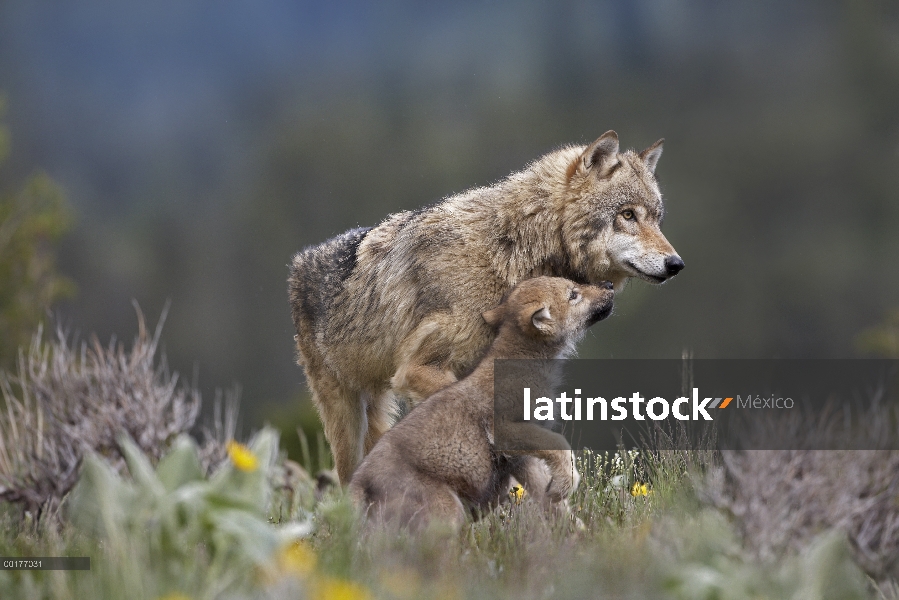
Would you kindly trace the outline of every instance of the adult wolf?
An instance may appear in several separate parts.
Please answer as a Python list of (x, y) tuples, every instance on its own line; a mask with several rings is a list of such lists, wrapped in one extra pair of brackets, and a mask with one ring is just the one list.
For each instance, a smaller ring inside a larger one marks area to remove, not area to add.
[(346, 484), (362, 457), (394, 422), (395, 395), (405, 397), (413, 405), (469, 373), (491, 343), (495, 333), (481, 316), (521, 280), (542, 275), (564, 277), (584, 284), (611, 281), (618, 291), (631, 276), (659, 284), (678, 273), (685, 265), (659, 229), (665, 209), (654, 172), (662, 151), (662, 139), (640, 153), (619, 150), (618, 134), (610, 130), (588, 146), (567, 146), (546, 155), (492, 186), (469, 190), (424, 209), (392, 215), (375, 228), (355, 229), (294, 255), (288, 281), (299, 363), (303, 365), (334, 456), (340, 482)]

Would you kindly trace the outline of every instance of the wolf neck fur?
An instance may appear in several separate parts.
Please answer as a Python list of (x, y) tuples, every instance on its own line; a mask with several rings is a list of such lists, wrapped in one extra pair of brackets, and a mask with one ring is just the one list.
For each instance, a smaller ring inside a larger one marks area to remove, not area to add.
[(544, 340), (523, 336), (519, 332), (507, 331), (505, 327), (514, 327), (514, 325), (505, 325), (500, 331), (493, 345), (478, 365), (472, 375), (493, 378), (494, 374), (494, 360), (498, 359), (519, 360), (541, 360), (564, 359), (570, 357), (575, 351), (576, 343), (580, 336), (567, 340), (550, 343)]
[(553, 198), (566, 198), (568, 164), (577, 160), (582, 149), (577, 147), (568, 147), (546, 155), (523, 171), (512, 174), (497, 184), (466, 198), (467, 212), (476, 227), (482, 228), (491, 250), (489, 258), (492, 269), (498, 278), (513, 286), (522, 280), (535, 276), (548, 275), (565, 277), (582, 283), (587, 281), (587, 274), (573, 266), (563, 238), (564, 221), (558, 208), (551, 205)]
[[(521, 359), (539, 361), (534, 363), (534, 369), (529, 371), (523, 385), (543, 389), (549, 387), (549, 383), (557, 379), (560, 371), (559, 364), (548, 360), (567, 358), (574, 349), (573, 344), (558, 343), (554, 345), (534, 339), (524, 339), (519, 332), (501, 331), (494, 344), (470, 375), (455, 385), (467, 389), (480, 390), (494, 388), (495, 359)], [(494, 407), (493, 394), (483, 396), (482, 405), (478, 407), (483, 410), (492, 423)]]

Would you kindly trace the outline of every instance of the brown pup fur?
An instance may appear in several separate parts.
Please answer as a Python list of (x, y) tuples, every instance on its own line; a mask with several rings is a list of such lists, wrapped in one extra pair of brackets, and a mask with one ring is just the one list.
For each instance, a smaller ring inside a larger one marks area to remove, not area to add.
[(558, 276), (584, 283), (611, 281), (618, 291), (631, 276), (659, 284), (676, 274), (684, 264), (659, 228), (665, 211), (654, 171), (662, 151), (662, 140), (641, 152), (619, 151), (618, 136), (611, 130), (588, 146), (568, 146), (552, 152), (492, 186), (469, 190), (425, 209), (392, 215), (376, 227), (355, 229), (297, 254), (290, 265), (289, 290), (299, 361), (303, 366), (334, 457), (340, 482), (346, 483), (356, 466), (393, 422), (399, 396), (414, 404), (471, 372), (495, 335), (480, 316), (522, 280), (542, 275)]
[(486, 355), (470, 375), (429, 397), (383, 436), (356, 471), (348, 488), (355, 502), (367, 511), (370, 520), (418, 529), (435, 519), (461, 525), (466, 509), (486, 509), (502, 495), (512, 475), (525, 487), (530, 497), (550, 505), (567, 507), (567, 498), (580, 481), (570, 448), (558, 434), (530, 422), (517, 422), (516, 447), (523, 449), (514, 455), (499, 454), (494, 445), (494, 359), (550, 359), (568, 356), (587, 327), (611, 314), (613, 299), (612, 285), (581, 285), (563, 278), (540, 277), (521, 282), (500, 306), (484, 314), (484, 320), (499, 330)]

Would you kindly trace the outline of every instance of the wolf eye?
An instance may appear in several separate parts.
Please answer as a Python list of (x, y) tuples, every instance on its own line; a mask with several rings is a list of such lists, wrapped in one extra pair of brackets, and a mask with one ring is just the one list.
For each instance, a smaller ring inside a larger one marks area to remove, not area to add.
[(633, 211), (629, 209), (621, 212), (621, 216), (627, 220), (634, 220), (635, 216), (634, 211)]
[(576, 289), (572, 289), (569, 294), (569, 301), (574, 301), (580, 298), (580, 292)]

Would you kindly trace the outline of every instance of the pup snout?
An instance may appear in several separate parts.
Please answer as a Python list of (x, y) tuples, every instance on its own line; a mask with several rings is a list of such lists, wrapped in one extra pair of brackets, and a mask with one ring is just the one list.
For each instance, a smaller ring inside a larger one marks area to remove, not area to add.
[(665, 258), (665, 266), (668, 277), (671, 277), (679, 273), (685, 266), (684, 262), (678, 255), (672, 255)]
[(604, 319), (610, 315), (613, 308), (614, 295), (612, 283), (605, 281), (597, 284), (596, 288), (598, 293), (592, 298), (590, 305), (590, 311), (588, 319), (588, 327), (599, 321)]

